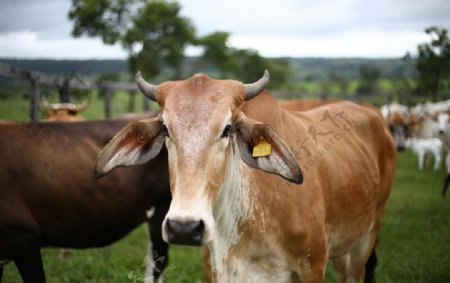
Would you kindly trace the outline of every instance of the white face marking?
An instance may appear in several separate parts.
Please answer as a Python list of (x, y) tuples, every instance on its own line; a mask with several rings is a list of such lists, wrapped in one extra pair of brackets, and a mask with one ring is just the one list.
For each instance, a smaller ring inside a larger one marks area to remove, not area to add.
[[(179, 117), (179, 112), (175, 117), (171, 117), (165, 110), (162, 115), (163, 120), (169, 131), (170, 137), (166, 140), (166, 144), (169, 155), (169, 166), (171, 170), (172, 202), (168, 213), (163, 224), (164, 228), (167, 219), (181, 221), (203, 221), (205, 225), (205, 231), (203, 242), (208, 244), (213, 238), (215, 233), (214, 229), (215, 225), (212, 212), (211, 193), (207, 190), (218, 189), (220, 185), (213, 177), (224, 172), (220, 169), (224, 167), (225, 157), (229, 143), (229, 138), (220, 138), (221, 133), (227, 124), (231, 123), (232, 114), (230, 109), (228, 109), (218, 127), (213, 126), (212, 121), (208, 124), (188, 121), (188, 123)], [(167, 241), (169, 237), (163, 228), (163, 238)], [(212, 130), (215, 129), (220, 131), (218, 133)]]

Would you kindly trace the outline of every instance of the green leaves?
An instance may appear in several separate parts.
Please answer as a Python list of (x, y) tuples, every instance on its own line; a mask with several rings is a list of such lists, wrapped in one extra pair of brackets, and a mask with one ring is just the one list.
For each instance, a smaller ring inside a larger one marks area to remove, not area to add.
[(432, 26), (425, 29), (425, 32), (430, 35), (432, 42), (421, 44), (417, 47), (418, 55), (416, 62), (416, 67), (419, 73), (418, 82), (418, 92), (430, 94), (435, 102), (440, 91), (448, 91), (448, 82), (450, 79), (450, 41), (448, 37), (448, 32), (445, 28), (441, 28), (434, 26)]

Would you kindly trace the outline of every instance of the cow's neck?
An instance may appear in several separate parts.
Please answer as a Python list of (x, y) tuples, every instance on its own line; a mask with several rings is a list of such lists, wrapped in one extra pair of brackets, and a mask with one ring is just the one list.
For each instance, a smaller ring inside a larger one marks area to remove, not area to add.
[(248, 176), (246, 176), (245, 171), (248, 170), (238, 154), (230, 154), (230, 158), (228, 170), (225, 181), (220, 190), (220, 192), (214, 208), (215, 232), (214, 240), (210, 246), (212, 257), (213, 270), (222, 275), (226, 274), (225, 266), (229, 251), (234, 246), (241, 240), (242, 234), (242, 228), (254, 214), (254, 207), (252, 203), (253, 193), (249, 188), (248, 183)]

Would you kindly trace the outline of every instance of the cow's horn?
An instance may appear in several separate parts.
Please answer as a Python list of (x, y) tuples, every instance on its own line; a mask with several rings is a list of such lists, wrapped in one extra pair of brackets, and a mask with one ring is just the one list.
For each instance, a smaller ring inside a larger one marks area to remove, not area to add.
[(78, 112), (84, 111), (89, 105), (89, 101), (86, 101), (80, 104), (75, 106), (75, 111)]
[(43, 105), (45, 109), (45, 110), (49, 110), (51, 107), (50, 103), (48, 101), (44, 95), (43, 100)]
[(258, 81), (251, 84), (244, 84), (246, 91), (246, 95), (245, 100), (249, 100), (253, 98), (263, 91), (266, 85), (268, 84), (270, 77), (268, 70), (265, 70), (263, 77), (258, 80)]
[(142, 93), (150, 99), (154, 101), (156, 101), (156, 97), (155, 96), (157, 87), (159, 87), (157, 85), (153, 85), (147, 82), (143, 79), (140, 71), (138, 71), (135, 77), (135, 80), (138, 86)]

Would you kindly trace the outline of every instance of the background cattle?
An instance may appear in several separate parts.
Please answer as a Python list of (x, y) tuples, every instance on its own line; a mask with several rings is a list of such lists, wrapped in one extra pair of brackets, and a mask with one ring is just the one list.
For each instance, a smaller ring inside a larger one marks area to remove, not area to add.
[(83, 116), (80, 115), (80, 112), (84, 111), (89, 105), (89, 100), (81, 104), (77, 105), (73, 103), (56, 103), (50, 104), (45, 99), (44, 103), (45, 115), (45, 121), (81, 121), (85, 120)]
[[(15, 262), (24, 282), (43, 283), (45, 279), (40, 253), (40, 247), (59, 247), (82, 248), (101, 247), (117, 241), (143, 222), (148, 222), (153, 243), (153, 254), (158, 256), (154, 273), (157, 278), (167, 262), (167, 244), (161, 240), (161, 223), (170, 203), (166, 153), (162, 152), (152, 162), (130, 168), (120, 168), (105, 178), (97, 180), (93, 177), (92, 169), (99, 151), (127, 121), (123, 120), (62, 123), (6, 123), (0, 123), (0, 261), (11, 260)], [(147, 211), (153, 207), (155, 209), (154, 216), (148, 220)], [(2, 268), (0, 266), (0, 280)]]
[(405, 142), (406, 148), (410, 149), (414, 153), (418, 156), (418, 170), (422, 170), (424, 166), (424, 158), (427, 153), (433, 154), (434, 158), (434, 170), (438, 170), (441, 166), (443, 151), (443, 143), (440, 139), (436, 138), (424, 139), (410, 138)]

